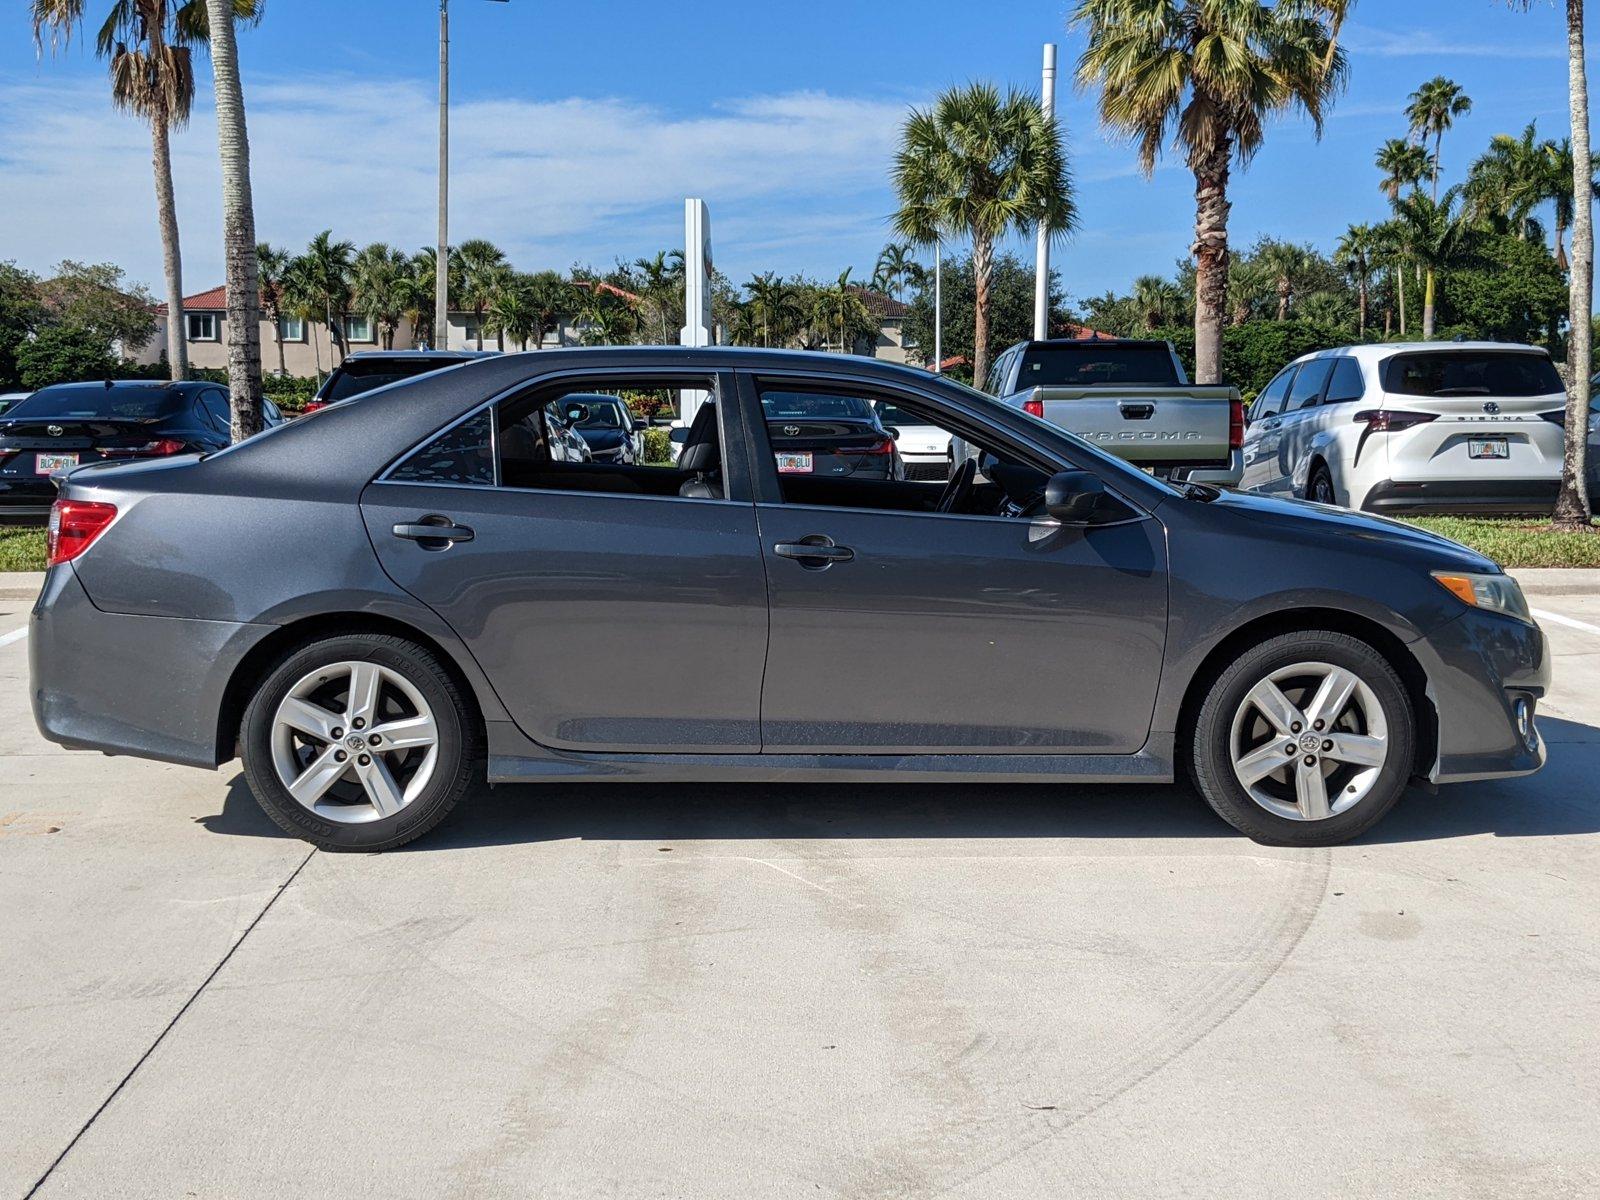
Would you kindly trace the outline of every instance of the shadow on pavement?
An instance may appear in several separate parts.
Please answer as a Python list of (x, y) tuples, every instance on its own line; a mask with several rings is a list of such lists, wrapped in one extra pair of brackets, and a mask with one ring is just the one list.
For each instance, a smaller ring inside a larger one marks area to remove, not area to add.
[[(1202, 838), (1237, 837), (1188, 786), (1089, 786), (938, 784), (592, 784), (503, 785), (476, 789), (443, 826), (403, 851), (421, 852), (566, 839), (647, 841), (842, 838)], [(1434, 795), (1415, 787), (1362, 842), (1379, 844), (1487, 834), (1510, 837), (1600, 833), (1600, 729), (1548, 717), (1540, 723), (1550, 747), (1550, 765), (1531, 778), (1447, 786)], [(259, 810), (240, 773), (231, 781), (221, 813), (198, 820), (210, 832), (235, 836), (288, 837)]]

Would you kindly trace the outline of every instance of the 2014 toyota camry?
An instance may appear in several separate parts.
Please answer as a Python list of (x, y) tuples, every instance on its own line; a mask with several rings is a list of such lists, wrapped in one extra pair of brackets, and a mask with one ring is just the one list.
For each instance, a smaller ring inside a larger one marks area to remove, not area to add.
[[(761, 351), (638, 349), (549, 351), (477, 361), (353, 399), (211, 455), (83, 466), (66, 476), (51, 519), (49, 572), (31, 624), (32, 699), (40, 729), (59, 744), (214, 768), (238, 755), (260, 805), (285, 829), (331, 850), (392, 848), (436, 826), (476, 780), (1169, 781), (1184, 772), (1223, 819), (1257, 840), (1303, 845), (1339, 842), (1370, 828), (1417, 778), (1444, 783), (1534, 772), (1545, 759), (1534, 711), (1549, 682), (1549, 653), (1515, 582), (1479, 554), (1407, 526), (1300, 502), (1167, 485), (1020, 411), (937, 376), (848, 357)], [(917, 415), (981, 450), (946, 482), (781, 470), (764, 399), (821, 408), (832, 397)], [(559, 458), (542, 423), (563, 397), (675, 390), (689, 431), (674, 465), (635, 465)]]

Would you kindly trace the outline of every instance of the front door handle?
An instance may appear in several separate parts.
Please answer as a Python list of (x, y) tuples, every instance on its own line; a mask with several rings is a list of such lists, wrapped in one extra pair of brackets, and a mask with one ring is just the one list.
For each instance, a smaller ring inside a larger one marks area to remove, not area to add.
[(824, 535), (812, 535), (793, 543), (778, 543), (772, 548), (775, 555), (795, 560), (808, 569), (823, 569), (837, 562), (848, 562), (854, 559), (853, 549), (835, 544), (832, 539)]
[(443, 549), (456, 542), (469, 542), (475, 538), (474, 529), (454, 523), (450, 518), (430, 514), (413, 523), (396, 523), (391, 531), (395, 537), (416, 542), (428, 549)]

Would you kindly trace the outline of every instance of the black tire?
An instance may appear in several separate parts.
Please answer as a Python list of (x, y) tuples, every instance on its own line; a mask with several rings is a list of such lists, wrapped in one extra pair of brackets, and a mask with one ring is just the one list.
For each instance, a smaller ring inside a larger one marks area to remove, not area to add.
[[(1399, 800), (1413, 772), (1416, 750), (1416, 721), (1409, 695), (1389, 661), (1369, 644), (1348, 635), (1327, 631), (1305, 631), (1277, 636), (1243, 653), (1213, 681), (1199, 710), (1192, 733), (1190, 767), (1195, 784), (1209, 805), (1229, 824), (1256, 841), (1269, 845), (1322, 846), (1348, 841), (1369, 829)], [(1371, 689), (1383, 711), (1389, 734), (1388, 754), (1367, 795), (1345, 811), (1317, 820), (1295, 820), (1273, 813), (1254, 800), (1235, 774), (1230, 744), (1234, 717), (1250, 690), (1274, 672), (1305, 662), (1327, 663), (1352, 671)]]
[[(387, 634), (350, 633), (323, 638), (291, 650), (270, 669), (252, 697), (242, 719), (239, 739), (247, 784), (264, 812), (282, 829), (328, 852), (374, 852), (396, 848), (432, 830), (447, 817), (478, 774), (480, 733), (475, 705), (433, 652), (411, 641)], [(283, 700), (297, 682), (320, 667), (346, 661), (375, 663), (400, 675), (421, 693), (432, 711), (437, 732), (437, 756), (432, 775), (422, 792), (394, 815), (359, 823), (326, 820), (295, 800), (274, 767), (272, 740), (274, 719)]]
[(1319, 463), (1312, 470), (1307, 486), (1307, 499), (1331, 506), (1339, 506), (1330, 471), (1325, 464)]

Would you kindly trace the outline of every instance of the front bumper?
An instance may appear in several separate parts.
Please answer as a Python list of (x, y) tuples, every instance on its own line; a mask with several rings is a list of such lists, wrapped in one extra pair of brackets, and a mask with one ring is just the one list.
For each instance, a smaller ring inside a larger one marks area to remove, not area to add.
[(1437, 715), (1437, 757), (1426, 774), (1433, 783), (1448, 783), (1526, 775), (1537, 771), (1546, 761), (1546, 747), (1535, 726), (1530, 739), (1519, 728), (1515, 705), (1519, 698), (1535, 704), (1547, 693), (1552, 676), (1548, 645), (1541, 629), (1513, 618), (1471, 609), (1411, 645), (1428, 678), (1428, 694)]
[(30, 693), (36, 723), (46, 739), (71, 749), (89, 749), (210, 768), (232, 755), (231, 737), (219, 736), (218, 722), (227, 683), (248, 650), (273, 631), (274, 626), (109, 613), (95, 608), (71, 565), (51, 568), (32, 614), (29, 639)]

